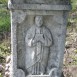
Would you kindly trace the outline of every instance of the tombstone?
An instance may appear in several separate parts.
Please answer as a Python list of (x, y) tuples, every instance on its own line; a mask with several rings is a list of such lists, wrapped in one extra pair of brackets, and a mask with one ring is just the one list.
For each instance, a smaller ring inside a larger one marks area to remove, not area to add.
[(9, 0), (8, 4), (9, 10), (10, 8), (11, 18), (11, 73), (10, 77), (65, 77), (62, 75), (63, 57), (64, 57), (65, 43), (66, 31), (67, 23), (68, 13), (71, 8), (70, 1), (68, 0)]

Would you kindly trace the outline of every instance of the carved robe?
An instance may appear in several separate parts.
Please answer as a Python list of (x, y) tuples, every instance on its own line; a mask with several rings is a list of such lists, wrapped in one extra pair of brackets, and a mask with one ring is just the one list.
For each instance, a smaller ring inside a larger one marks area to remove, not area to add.
[[(32, 27), (28, 30), (25, 38), (26, 48), (26, 52), (25, 56), (26, 54), (25, 63), (26, 70), (27, 70), (29, 74), (35, 75), (46, 74), (46, 70), (48, 62), (49, 51), (51, 50), (49, 50), (51, 45), (52, 45), (52, 39), (51, 34), (49, 30), (49, 29), (44, 26), (41, 27), (40, 30), (35, 26)], [(39, 41), (33, 42), (36, 37), (37, 37), (37, 40), (41, 40), (41, 42)], [(39, 34), (39, 38), (38, 36)]]

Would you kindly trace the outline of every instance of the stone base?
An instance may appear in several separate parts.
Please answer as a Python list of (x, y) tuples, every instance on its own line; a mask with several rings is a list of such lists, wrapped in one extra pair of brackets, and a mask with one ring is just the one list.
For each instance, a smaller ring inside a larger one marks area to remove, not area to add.
[(26, 76), (29, 77), (51, 77), (48, 75), (28, 75), (30, 76)]
[[(29, 75), (26, 77), (51, 77), (48, 75)], [(62, 73), (61, 77), (64, 77), (64, 74)]]

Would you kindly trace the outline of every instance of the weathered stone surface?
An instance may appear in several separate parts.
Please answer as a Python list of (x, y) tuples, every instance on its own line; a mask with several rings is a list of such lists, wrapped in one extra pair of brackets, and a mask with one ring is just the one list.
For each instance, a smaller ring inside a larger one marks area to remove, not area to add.
[[(27, 70), (28, 70), (29, 73), (35, 75), (46, 74), (47, 70), (48, 59), (49, 53), (51, 51), (49, 51), (52, 44), (52, 36), (49, 29), (47, 28), (45, 28), (47, 27), (43, 25), (43, 17), (41, 16), (36, 16), (35, 19), (35, 25), (33, 26), (27, 31), (25, 39), (26, 47), (26, 53), (25, 58), (26, 56), (25, 60), (25, 64), (27, 65), (25, 65)], [(29, 64), (30, 63), (32, 64)]]
[(11, 62), (11, 76), (9, 77), (63, 77), (62, 74), (62, 70), (63, 60), (65, 45), (66, 30), (67, 20), (68, 12), (70, 9), (70, 4), (69, 0), (56, 0), (58, 1), (52, 0), (11, 0), (13, 1), (9, 1), (9, 8), (11, 11), (11, 47), (12, 51)]
[(20, 9), (24, 10), (28, 10), (26, 9), (31, 10), (70, 10), (71, 9), (70, 5), (56, 5), (44, 4), (20, 4), (22, 5), (18, 4), (12, 4), (14, 5), (9, 5), (10, 7), (9, 8), (11, 9), (22, 10)]
[(14, 4), (15, 3), (37, 3), (35, 4), (39, 3), (50, 4), (63, 4), (61, 5), (66, 4), (68, 4), (66, 5), (70, 4), (70, 0), (56, 0), (58, 1), (54, 0), (21, 0), (23, 1), (17, 0), (12, 0)]
[(15, 77), (25, 77), (25, 74), (23, 70), (19, 69), (17, 69), (17, 73), (16, 74), (17, 76)]

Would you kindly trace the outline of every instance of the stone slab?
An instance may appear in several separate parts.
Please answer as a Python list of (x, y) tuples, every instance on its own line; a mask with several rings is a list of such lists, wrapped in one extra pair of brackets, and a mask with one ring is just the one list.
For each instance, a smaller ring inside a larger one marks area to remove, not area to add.
[(71, 6), (69, 5), (56, 5), (44, 4), (9, 4), (9, 9), (19, 10), (23, 9), (21, 10), (49, 10), (47, 11), (52, 10), (71, 10)]
[[(12, 68), (10, 77), (63, 77), (62, 74), (63, 59), (65, 46), (66, 28), (67, 22), (68, 12), (71, 8), (70, 4), (64, 3), (67, 2), (68, 1), (69, 3), (69, 0), (59, 0), (55, 1), (55, 0), (13, 0), (9, 0), (8, 5), (11, 12), (11, 47), (12, 54), (11, 59), (11, 68)], [(48, 1), (52, 1), (55, 2), (51, 4), (49, 3), (47, 4), (46, 2)], [(27, 1), (27, 5), (26, 2), (26, 1)], [(63, 2), (64, 4), (62, 5)], [(42, 2), (44, 1), (44, 3)]]
[(26, 76), (29, 77), (51, 77), (48, 75), (28, 75), (30, 76)]

